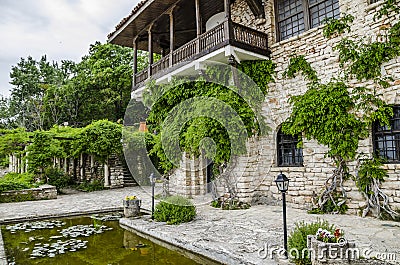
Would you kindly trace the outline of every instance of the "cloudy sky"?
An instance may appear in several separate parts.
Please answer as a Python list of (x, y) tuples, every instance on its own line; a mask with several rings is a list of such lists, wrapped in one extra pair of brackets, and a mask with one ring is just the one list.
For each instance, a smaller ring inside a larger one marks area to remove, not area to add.
[(0, 47), (0, 94), (8, 96), (11, 87), (9, 77), (11, 66), (15, 65), (23, 58), (31, 56), (38, 61), (42, 55), (47, 55), (48, 60), (53, 61), (68, 60), (79, 61), (81, 57), (87, 53), (89, 45), (97, 41), (106, 42), (107, 34), (113, 31), (122, 18), (128, 15), (139, 0), (0, 0), (0, 32), (2, 39)]

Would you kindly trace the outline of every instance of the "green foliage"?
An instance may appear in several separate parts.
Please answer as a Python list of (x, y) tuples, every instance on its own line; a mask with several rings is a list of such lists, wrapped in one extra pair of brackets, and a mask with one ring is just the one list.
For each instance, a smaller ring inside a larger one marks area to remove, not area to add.
[(74, 154), (79, 154), (83, 153), (95, 155), (96, 159), (102, 162), (106, 161), (111, 154), (118, 154), (122, 153), (122, 146), (121, 142), (122, 136), (122, 125), (111, 122), (107, 120), (99, 120), (91, 124), (84, 128), (78, 136), (75, 145), (76, 149)]
[(400, 55), (400, 50), (397, 42), (396, 44), (389, 42), (374, 42), (365, 44), (345, 38), (334, 48), (339, 51), (339, 55), (340, 65), (346, 69), (348, 75), (361, 81), (370, 80), (375, 80), (381, 78), (381, 65), (386, 62)]
[(63, 151), (58, 141), (54, 139), (54, 135), (50, 132), (46, 131), (36, 131), (33, 136), (33, 140), (31, 145), (29, 145), (27, 158), (29, 161), (28, 168), (29, 172), (36, 174), (42, 174), (46, 168), (52, 166), (53, 162), (53, 158), (58, 157), (63, 157)]
[(9, 173), (4, 176), (4, 177), (0, 178), (0, 192), (14, 190), (28, 189), (34, 187), (35, 187), (33, 174), (27, 173), (21, 174), (13, 173)]
[(155, 220), (161, 222), (167, 222), (167, 224), (178, 224), (191, 221), (195, 218), (196, 214), (196, 209), (190, 200), (180, 196), (172, 196), (163, 201), (159, 202), (156, 206), (155, 210), (154, 215)]
[[(318, 219), (316, 222), (310, 223), (306, 223), (302, 221), (295, 224), (295, 228), (290, 234), (288, 238), (288, 249), (297, 249), (300, 254), (300, 257), (294, 257), (293, 262), (298, 265), (307, 265), (312, 264), (307, 249), (307, 235), (315, 235), (319, 228), (327, 230), (333, 233), (335, 227), (326, 221), (322, 221)], [(305, 253), (304, 257), (302, 257), (301, 253)]]
[(215, 208), (220, 208), (224, 210), (235, 210), (248, 209), (252, 206), (250, 204), (242, 202), (236, 199), (232, 199), (230, 198), (226, 199), (222, 197), (220, 199), (214, 200), (212, 201), (210, 205)]
[(290, 78), (294, 78), (298, 73), (302, 73), (309, 82), (315, 83), (319, 81), (318, 76), (317, 78), (317, 73), (311, 66), (307, 61), (303, 55), (292, 55), (290, 59), (288, 67), (283, 74), (284, 77)]
[(388, 176), (387, 169), (382, 168), (384, 160), (375, 156), (374, 158), (370, 159), (363, 160), (358, 171), (358, 176), (356, 182), (357, 187), (361, 193), (371, 194), (371, 188), (374, 180), (378, 180), (380, 182), (384, 182)]
[[(133, 49), (107, 43), (103, 44), (97, 42), (90, 46), (88, 54), (79, 62), (66, 61), (56, 62), (49, 62), (45, 55), (40, 60), (36, 60), (31, 57), (21, 59), (17, 65), (13, 66), (10, 74), (12, 87), (10, 99), (0, 99), (0, 126), (8, 127), (24, 127), (27, 131), (48, 130), (54, 125), (60, 125), (66, 122), (73, 127), (83, 127), (96, 120), (105, 119), (116, 122), (124, 118), (125, 110), (129, 102), (132, 85), (132, 75)], [(147, 53), (139, 53), (138, 60), (139, 70), (147, 66)]]
[(238, 69), (251, 78), (263, 92), (266, 95), (268, 91), (268, 84), (275, 82), (274, 76), (276, 65), (273, 61), (269, 60), (263, 61), (259, 60), (257, 61), (245, 61), (238, 65)]
[(341, 157), (346, 160), (354, 159), (358, 146), (359, 139), (364, 138), (368, 135), (368, 129), (364, 123), (358, 119), (356, 115), (349, 110), (354, 109), (355, 105), (348, 91), (348, 87), (343, 82), (330, 82), (330, 83), (312, 87), (303, 95), (291, 97), (290, 101), (293, 105), (293, 112), (286, 122), (284, 123), (282, 128), (285, 133), (293, 135), (302, 134), (308, 139), (315, 139), (321, 144), (329, 147), (328, 156), (333, 157)]
[(27, 193), (21, 194), (17, 194), (9, 195), (11, 194), (3, 195), (0, 194), (0, 203), (9, 203), (16, 202), (33, 201), (38, 199), (29, 191), (25, 192)]
[(327, 38), (331, 38), (334, 34), (340, 35), (344, 33), (345, 31), (350, 32), (350, 25), (348, 25), (354, 21), (354, 17), (352, 15), (348, 14), (344, 14), (341, 18), (337, 19), (331, 18), (324, 19), (323, 23), (325, 23), (323, 30), (323, 36)]
[[(177, 164), (181, 158), (175, 143), (179, 143), (182, 149), (191, 155), (198, 156), (202, 150), (206, 150), (206, 156), (213, 159), (217, 165), (229, 160), (231, 156), (245, 153), (245, 144), (243, 140), (253, 135), (261, 135), (265, 128), (259, 115), (259, 109), (268, 89), (268, 82), (273, 81), (275, 64), (270, 61), (252, 61), (243, 63), (237, 68), (252, 78), (246, 78), (237, 69), (232, 71), (229, 67), (213, 66), (206, 69), (205, 76), (200, 78), (193, 82), (182, 80), (173, 80), (169, 85), (156, 86), (154, 82), (149, 82), (143, 95), (144, 101), (151, 109), (147, 122), (150, 131), (156, 131), (160, 133), (152, 138), (150, 154), (158, 158), (159, 170), (164, 173), (168, 173)], [(232, 78), (237, 86), (227, 88), (224, 84), (229, 84)], [(232, 113), (238, 114), (233, 118)], [(175, 128), (183, 125), (183, 128)]]
[(384, 4), (383, 5), (377, 12), (374, 16), (374, 21), (381, 18), (385, 16), (388, 16), (393, 13), (398, 14), (400, 13), (400, 7), (399, 3), (400, 3), (398, 0), (385, 0)]
[(21, 155), (25, 153), (25, 147), (28, 143), (30, 134), (26, 132), (26, 130), (22, 128), (19, 128), (14, 130), (0, 130), (0, 154), (1, 166), (7, 166), (9, 162), (9, 155), (13, 154), (16, 155)]
[(85, 181), (78, 185), (80, 186), (76, 187), (80, 190), (88, 192), (98, 191), (103, 190), (105, 189), (104, 184), (101, 180), (93, 179), (95, 180), (89, 181)]
[(51, 168), (46, 168), (44, 172), (44, 178), (47, 183), (48, 184), (56, 187), (58, 193), (61, 193), (61, 189), (69, 186), (72, 182), (71, 178), (67, 175), (61, 170), (55, 168), (49, 167)]
[(332, 195), (333, 196), (333, 200), (329, 200), (320, 208), (314, 208), (308, 211), (309, 214), (333, 214), (331, 213), (340, 214), (345, 214), (348, 210), (348, 205), (345, 203), (340, 204), (336, 203), (335, 205), (334, 201), (336, 202), (344, 199), (339, 196), (341, 195), (337, 193)]

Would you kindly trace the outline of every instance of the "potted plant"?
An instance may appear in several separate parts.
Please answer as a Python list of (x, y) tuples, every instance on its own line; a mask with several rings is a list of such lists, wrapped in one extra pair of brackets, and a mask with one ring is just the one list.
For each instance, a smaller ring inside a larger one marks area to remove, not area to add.
[(139, 216), (140, 212), (141, 202), (141, 200), (136, 197), (138, 196), (126, 196), (124, 200), (123, 201), (124, 211), (124, 215), (126, 218)]
[(349, 264), (350, 260), (356, 259), (354, 250), (355, 248), (355, 243), (350, 243), (345, 239), (342, 231), (338, 228), (333, 231), (329, 231), (325, 229), (319, 228), (316, 234), (307, 236), (307, 245), (310, 256), (312, 265), (319, 264)]

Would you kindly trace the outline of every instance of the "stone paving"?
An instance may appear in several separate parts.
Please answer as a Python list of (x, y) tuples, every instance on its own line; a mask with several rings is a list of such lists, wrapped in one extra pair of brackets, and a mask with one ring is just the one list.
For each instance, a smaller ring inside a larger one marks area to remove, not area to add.
[[(282, 206), (264, 205), (254, 206), (247, 210), (224, 211), (210, 207), (205, 203), (209, 198), (196, 198), (198, 213), (195, 221), (177, 226), (171, 226), (160, 223), (152, 222), (149, 218), (135, 219), (122, 219), (121, 224), (143, 233), (214, 259), (225, 264), (280, 264), (288, 262), (279, 259), (271, 258), (269, 254), (272, 248), (282, 246)], [(122, 205), (121, 200), (128, 195), (136, 195), (142, 199), (142, 207), (149, 209), (151, 204), (151, 197), (149, 192), (137, 187), (128, 188), (88, 193), (81, 193), (61, 196), (56, 200), (4, 204), (0, 204), (0, 223), (21, 219), (71, 215), (90, 213), (102, 211), (120, 210)], [(289, 231), (294, 227), (294, 223), (303, 220), (307, 222), (314, 221), (318, 218), (324, 219), (344, 230), (346, 237), (351, 241), (355, 241), (363, 257), (374, 256), (378, 257), (387, 256), (396, 257), (397, 261), (390, 260), (390, 263), (400, 264), (400, 223), (379, 220), (345, 215), (309, 215), (304, 211), (288, 207), (287, 211)]]

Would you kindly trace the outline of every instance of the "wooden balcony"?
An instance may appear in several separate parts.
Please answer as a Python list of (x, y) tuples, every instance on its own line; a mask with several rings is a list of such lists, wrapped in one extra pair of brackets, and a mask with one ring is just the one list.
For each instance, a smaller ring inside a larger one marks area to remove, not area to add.
[(212, 52), (229, 45), (248, 51), (265, 56), (269, 56), (270, 52), (268, 46), (268, 41), (267, 34), (239, 24), (227, 20), (222, 23), (189, 42), (183, 45), (162, 58), (158, 61), (139, 73), (135, 74), (134, 79), (134, 88), (136, 89), (144, 84), (144, 82), (150, 78), (156, 78), (169, 73), (176, 69), (201, 57)]

